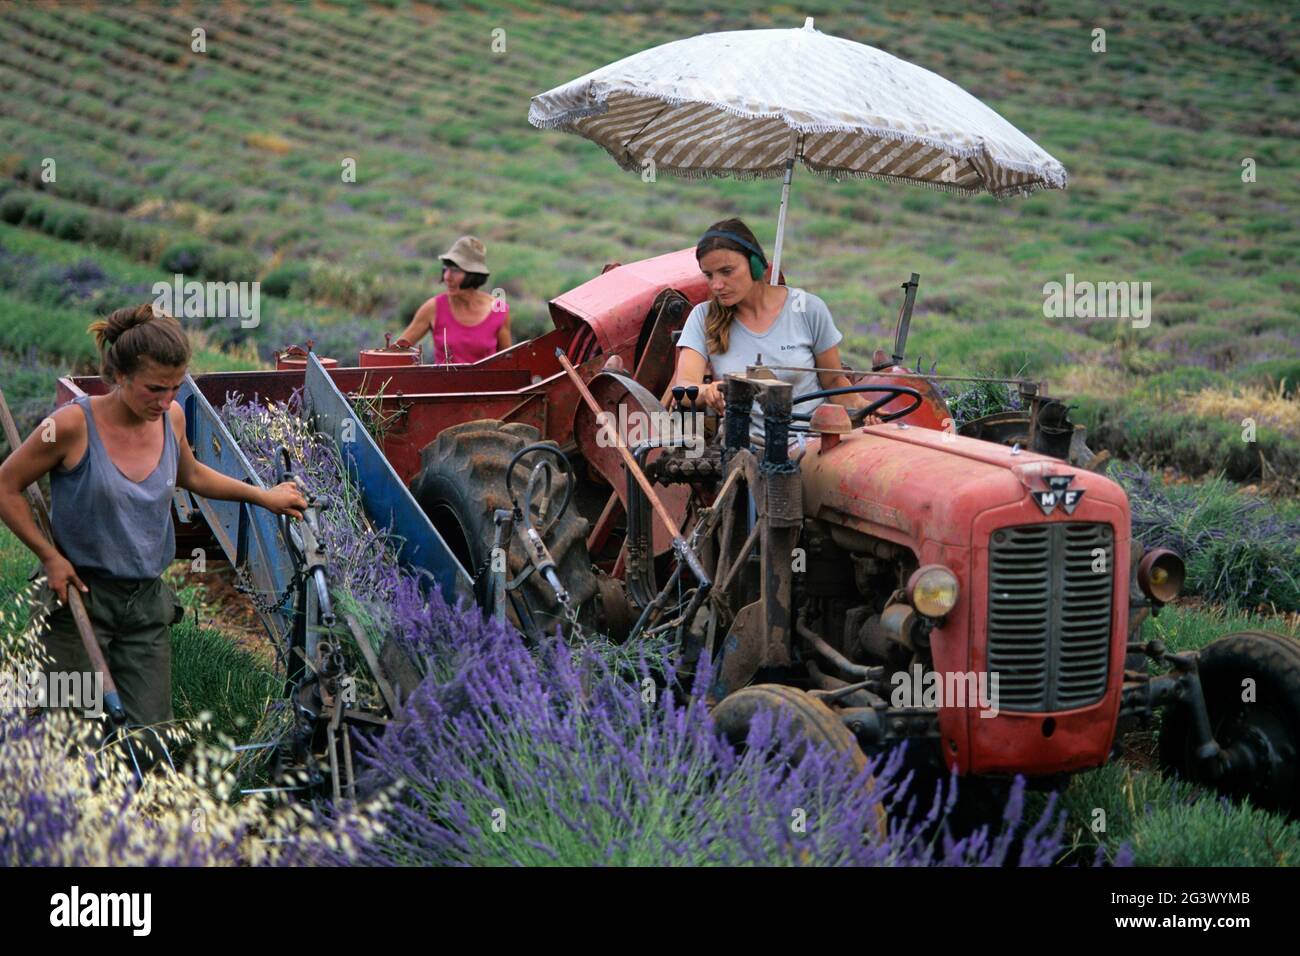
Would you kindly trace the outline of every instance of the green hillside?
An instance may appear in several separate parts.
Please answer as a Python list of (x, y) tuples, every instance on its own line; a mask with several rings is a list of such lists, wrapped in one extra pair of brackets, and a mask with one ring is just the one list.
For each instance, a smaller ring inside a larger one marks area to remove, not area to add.
[[(522, 335), (545, 329), (546, 300), (599, 272), (600, 267), (688, 246), (711, 220), (739, 213), (770, 247), (779, 192), (777, 181), (642, 179), (620, 171), (599, 147), (572, 136), (527, 124), (529, 97), (645, 47), (701, 32), (803, 24), (804, 9), (784, 5), (759, 14), (736, 2), (712, 13), (683, 2), (496, 6), (315, 4), (3, 5), (0, 15), (0, 285), (0, 373), (20, 377), (23, 393), (50, 372), (91, 358), (81, 319), (147, 296), (149, 283), (179, 270), (204, 278), (263, 281), (261, 326), (213, 325), (195, 365), (199, 370), (268, 360), (277, 347), (314, 337), (319, 350), (344, 357), (400, 328), (417, 303), (438, 290), (436, 254), (466, 231), (483, 238)], [(785, 272), (826, 299), (859, 359), (886, 340), (907, 273), (923, 275), (909, 352), (929, 369), (1045, 376), (1058, 392), (1082, 396), (1086, 419), (1120, 443), (1137, 428), (1160, 462), (1208, 472), (1229, 464), (1223, 430), (1239, 426), (1241, 407), (1215, 397), (1235, 390), (1259, 420), (1258, 448), (1238, 452), (1230, 477), (1257, 478), (1260, 451), (1271, 466), (1300, 461), (1300, 418), (1286, 398), (1300, 374), (1300, 303), (1296, 291), (1300, 100), (1296, 95), (1297, 27), (1289, 5), (1044, 3), (935, 4), (830, 2), (816, 9), (818, 29), (879, 47), (942, 74), (986, 101), (1066, 165), (1070, 188), (1012, 200), (974, 199), (871, 181), (827, 182), (796, 172)], [(1076, 280), (1152, 282), (1152, 324), (1143, 330), (1117, 319), (1045, 318), (1043, 284)], [(1106, 53), (1092, 53), (1094, 28), (1106, 30)], [(205, 30), (206, 53), (191, 51), (194, 28)], [(356, 182), (342, 181), (345, 159), (356, 160)], [(1152, 394), (1147, 380), (1164, 371), (1166, 388)], [(1242, 182), (1244, 159), (1253, 160), (1256, 182)], [(44, 160), (55, 160), (56, 181), (43, 182)]]

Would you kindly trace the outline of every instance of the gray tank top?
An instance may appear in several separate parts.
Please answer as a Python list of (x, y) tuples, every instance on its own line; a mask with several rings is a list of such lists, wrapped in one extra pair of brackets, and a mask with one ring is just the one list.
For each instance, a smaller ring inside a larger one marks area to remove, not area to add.
[(87, 420), (87, 450), (76, 466), (68, 471), (57, 467), (50, 472), (51, 520), (56, 545), (75, 567), (117, 577), (140, 579), (158, 578), (175, 557), (175, 534), (171, 513), (178, 463), (177, 442), (167, 414), (159, 421), (165, 436), (162, 456), (156, 468), (143, 481), (135, 482), (125, 477), (109, 456), (97, 431), (88, 396), (75, 397)]

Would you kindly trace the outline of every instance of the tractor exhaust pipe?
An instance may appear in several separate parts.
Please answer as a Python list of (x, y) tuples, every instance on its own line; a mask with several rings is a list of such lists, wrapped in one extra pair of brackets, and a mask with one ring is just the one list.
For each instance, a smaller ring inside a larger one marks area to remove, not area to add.
[(902, 365), (904, 361), (906, 344), (910, 327), (910, 321), (919, 282), (919, 274), (912, 272), (909, 281), (902, 284), (905, 294), (904, 300), (896, 323), (895, 338), (892, 358), (895, 365)]

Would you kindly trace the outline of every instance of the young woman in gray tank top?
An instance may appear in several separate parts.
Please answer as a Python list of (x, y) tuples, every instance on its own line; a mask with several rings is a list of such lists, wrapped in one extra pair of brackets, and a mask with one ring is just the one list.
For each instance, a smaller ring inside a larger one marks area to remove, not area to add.
[[(829, 371), (842, 368), (838, 345), (842, 337), (822, 299), (802, 289), (771, 285), (763, 271), (769, 265), (753, 232), (738, 218), (712, 224), (696, 247), (696, 258), (709, 283), (710, 298), (692, 309), (679, 338), (675, 385), (700, 385), (700, 401), (723, 414), (726, 404), (720, 387), (727, 374), (741, 373), (761, 355), (764, 364), (802, 368), (808, 371), (776, 370), (778, 378), (791, 383), (795, 397), (822, 389), (847, 387), (851, 384), (844, 373)], [(851, 409), (862, 407), (880, 396), (852, 393), (828, 399)], [(755, 402), (750, 437), (759, 445), (763, 432), (761, 413)], [(797, 412), (810, 413), (826, 398), (796, 405)], [(713, 382), (702, 384), (708, 370), (712, 370)], [(879, 416), (869, 415), (867, 424), (879, 424)]]
[[(45, 642), (56, 672), (91, 672), (91, 666), (66, 604), (68, 587), (78, 588), (131, 722), (148, 725), (171, 721), (170, 628), (182, 610), (172, 589), (160, 576), (176, 556), (172, 511), (173, 492), (178, 486), (206, 498), (249, 502), (298, 519), (307, 503), (292, 482), (261, 490), (197, 463), (185, 438), (185, 411), (174, 399), (186, 373), (191, 350), (179, 322), (146, 304), (118, 310), (90, 327), (100, 351), (102, 379), (113, 387), (105, 395), (81, 396), (52, 413), (0, 467), (0, 518), (40, 559), (47, 579), (43, 597), (51, 612)], [(22, 490), (49, 474), (54, 547), (40, 534)]]

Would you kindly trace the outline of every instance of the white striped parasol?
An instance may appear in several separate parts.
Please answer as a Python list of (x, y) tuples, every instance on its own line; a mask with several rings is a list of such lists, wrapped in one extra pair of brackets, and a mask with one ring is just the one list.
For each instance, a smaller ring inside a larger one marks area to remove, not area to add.
[(1063, 165), (984, 103), (942, 77), (875, 48), (821, 33), (808, 17), (802, 29), (769, 29), (705, 34), (664, 44), (625, 58), (532, 98), (528, 120), (537, 127), (561, 129), (581, 135), (603, 147), (624, 169), (696, 177), (727, 176), (742, 178), (785, 176), (772, 275), (778, 274), (788, 188), (795, 158), (812, 172), (826, 177), (856, 176), (911, 183), (967, 194), (987, 192), (1000, 197), (1067, 185)]

